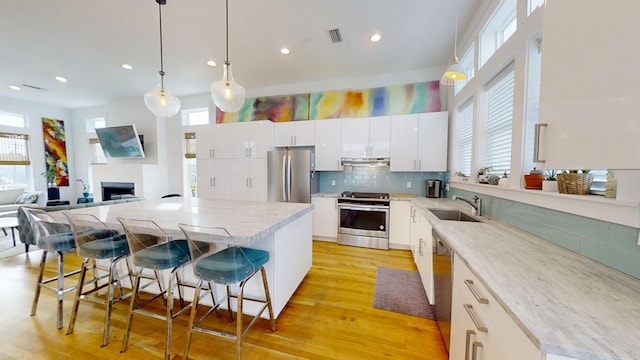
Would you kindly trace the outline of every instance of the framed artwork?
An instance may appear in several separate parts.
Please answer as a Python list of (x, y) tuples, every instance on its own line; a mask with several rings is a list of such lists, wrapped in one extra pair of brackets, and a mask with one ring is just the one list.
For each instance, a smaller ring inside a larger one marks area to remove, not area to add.
[(66, 146), (66, 139), (64, 127), (64, 121), (46, 118), (42, 118), (43, 130), (43, 136), (45, 155), (45, 174), (52, 176), (48, 181), (52, 181), (58, 186), (69, 186), (69, 179)]

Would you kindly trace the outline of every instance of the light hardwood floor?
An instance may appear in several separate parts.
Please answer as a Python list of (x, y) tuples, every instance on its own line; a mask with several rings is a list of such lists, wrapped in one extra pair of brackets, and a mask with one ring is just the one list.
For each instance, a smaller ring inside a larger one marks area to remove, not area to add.
[[(434, 321), (373, 308), (374, 286), (377, 266), (416, 270), (409, 251), (397, 250), (384, 251), (343, 246), (333, 243), (313, 241), (313, 267), (277, 320), (278, 332), (272, 333), (266, 320), (259, 320), (248, 333), (243, 348), (243, 359), (422, 359), (445, 360), (447, 356), (437, 325)], [(81, 303), (78, 321), (73, 334), (65, 336), (73, 295), (69, 294), (65, 297), (65, 329), (57, 330), (55, 324), (55, 297), (52, 292), (43, 290), (37, 315), (33, 318), (29, 316), (36, 275), (41, 251), (0, 259), (0, 271), (3, 279), (0, 286), (1, 305), (0, 359), (136, 359), (163, 358), (165, 323), (154, 319), (135, 316), (128, 350), (123, 355), (119, 352), (125, 327), (127, 304), (117, 304), (113, 313), (110, 342), (106, 347), (100, 348), (104, 311), (89, 303)], [(230, 341), (194, 333), (190, 355), (194, 359), (234, 359), (234, 344)], [(172, 359), (182, 359), (185, 345), (188, 315), (183, 315), (174, 322)], [(79, 266), (81, 260), (70, 254), (65, 261), (70, 265)], [(55, 270), (55, 256), (48, 259), (52, 275)]]

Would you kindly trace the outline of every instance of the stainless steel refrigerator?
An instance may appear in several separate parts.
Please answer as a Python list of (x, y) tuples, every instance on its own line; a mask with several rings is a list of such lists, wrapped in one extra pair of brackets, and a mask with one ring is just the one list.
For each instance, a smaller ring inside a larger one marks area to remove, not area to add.
[(307, 149), (286, 149), (282, 150), (268, 151), (268, 201), (273, 202), (286, 202), (311, 203), (311, 194), (317, 192), (319, 188), (318, 175), (314, 170), (314, 151)]

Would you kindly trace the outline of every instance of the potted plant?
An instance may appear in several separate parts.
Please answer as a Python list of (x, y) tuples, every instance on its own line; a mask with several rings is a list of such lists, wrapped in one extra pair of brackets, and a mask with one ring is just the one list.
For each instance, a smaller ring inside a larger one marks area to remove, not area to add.
[(545, 177), (542, 183), (542, 191), (549, 192), (558, 192), (558, 188), (557, 177), (558, 171), (556, 170), (547, 170), (545, 173)]
[(47, 187), (57, 187), (57, 185), (55, 181), (56, 175), (56, 168), (53, 166), (47, 166), (45, 171), (40, 174), (45, 177), (47, 181)]
[(541, 190), (542, 188), (542, 183), (545, 177), (545, 176), (541, 170), (537, 170), (534, 166), (534, 169), (530, 171), (529, 175), (524, 175), (525, 185), (525, 189), (530, 189)]
[(455, 180), (462, 181), (467, 181), (468, 177), (467, 175), (459, 171), (458, 170), (455, 174), (455, 176), (458, 178)]
[(485, 166), (479, 169), (478, 172), (478, 182), (482, 184), (488, 184), (488, 181), (490, 176), (489, 172), (492, 168), (491, 164), (490, 166)]
[(593, 179), (593, 175), (589, 174), (589, 170), (586, 169), (582, 170), (573, 170), (565, 171), (557, 175), (558, 189), (559, 193), (570, 194), (585, 195), (589, 194), (590, 189)]
[(90, 190), (88, 184), (85, 183), (83, 179), (79, 178), (77, 178), (76, 181), (82, 184), (83, 188), (83, 196), (86, 198), (88, 198), (90, 194)]

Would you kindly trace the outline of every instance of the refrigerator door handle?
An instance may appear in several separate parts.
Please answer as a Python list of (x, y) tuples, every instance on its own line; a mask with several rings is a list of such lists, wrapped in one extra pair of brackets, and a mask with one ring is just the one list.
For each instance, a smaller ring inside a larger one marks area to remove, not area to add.
[(291, 156), (292, 155), (288, 154), (286, 155), (287, 159), (287, 164), (286, 168), (287, 174), (286, 173), (287, 182), (287, 186), (286, 191), (287, 189), (286, 200), (287, 202), (291, 201)]
[(283, 155), (282, 166), (282, 192), (282, 197), (283, 197), (282, 201), (287, 201), (286, 194), (287, 183), (286, 182), (286, 169), (287, 161), (286, 163), (287, 155)]

